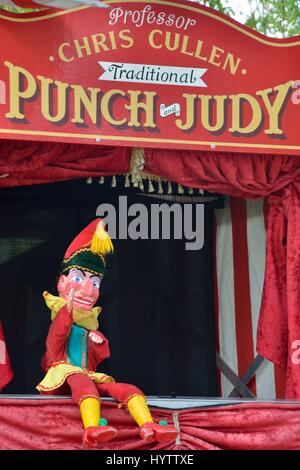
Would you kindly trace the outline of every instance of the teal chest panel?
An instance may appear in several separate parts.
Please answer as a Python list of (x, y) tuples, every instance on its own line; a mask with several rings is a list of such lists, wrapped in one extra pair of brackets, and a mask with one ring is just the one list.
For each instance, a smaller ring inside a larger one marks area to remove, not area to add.
[(74, 324), (71, 331), (68, 342), (67, 353), (69, 361), (72, 365), (84, 368), (86, 368), (87, 364), (87, 343), (88, 331), (84, 328)]

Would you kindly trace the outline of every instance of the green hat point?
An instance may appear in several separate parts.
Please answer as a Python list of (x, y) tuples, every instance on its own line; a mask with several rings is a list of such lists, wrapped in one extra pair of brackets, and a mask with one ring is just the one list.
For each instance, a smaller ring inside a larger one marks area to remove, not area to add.
[(104, 418), (100, 418), (99, 425), (102, 426), (107, 426), (108, 424), (107, 420)]

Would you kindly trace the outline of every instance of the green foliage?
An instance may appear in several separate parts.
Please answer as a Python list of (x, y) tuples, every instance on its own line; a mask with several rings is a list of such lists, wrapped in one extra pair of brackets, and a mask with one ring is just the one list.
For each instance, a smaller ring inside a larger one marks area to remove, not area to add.
[(10, 12), (17, 13), (24, 13), (32, 11), (38, 11), (35, 9), (30, 9), (16, 8), (5, 5), (1, 5), (0, 3), (0, 10), (3, 9)]
[[(269, 36), (284, 37), (299, 35), (300, 33), (300, 0), (248, 0), (250, 14), (245, 18), (244, 23), (251, 28)], [(209, 0), (201, 2), (234, 18), (234, 8), (237, 4), (236, 0)]]
[(246, 20), (246, 25), (261, 32), (266, 35), (286, 37), (300, 34), (300, 0), (268, 0), (250, 0), (251, 12), (251, 16)]
[(210, 7), (225, 14), (229, 16), (234, 16), (234, 11), (232, 7), (227, 3), (229, 3), (228, 0), (204, 0), (201, 2), (197, 2)]

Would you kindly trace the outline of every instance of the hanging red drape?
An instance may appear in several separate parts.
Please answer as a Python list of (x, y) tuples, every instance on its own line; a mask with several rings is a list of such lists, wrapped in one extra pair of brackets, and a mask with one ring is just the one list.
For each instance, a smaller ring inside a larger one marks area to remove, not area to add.
[(238, 197), (250, 198), (265, 197), (284, 188), (300, 179), (300, 159), (294, 156), (274, 155), (262, 155), (258, 154), (252, 155), (232, 153), (210, 152), (199, 152), (171, 150), (145, 149), (146, 162), (145, 171), (184, 185)]
[(3, 329), (1, 321), (0, 322), (0, 391), (11, 381), (13, 377), (13, 373), (10, 362), (9, 356), (7, 351), (5, 338)]
[[(110, 424), (118, 429), (118, 435), (115, 440), (103, 445), (99, 445), (99, 449), (120, 450), (223, 450), (300, 450), (300, 405), (285, 404), (250, 403), (210, 408), (202, 408), (182, 410), (169, 410), (153, 408), (152, 413), (156, 421), (163, 419), (175, 424), (180, 433), (177, 441), (166, 445), (156, 444), (145, 445), (139, 436), (139, 429), (127, 411), (118, 408), (116, 404), (108, 402), (102, 402), (102, 417), (106, 418)], [(60, 450), (83, 449), (82, 440), (82, 426), (78, 408), (70, 399), (40, 400), (24, 400), (0, 399), (0, 449), (11, 450)]]
[(300, 399), (300, 237), (300, 158), (295, 156), (243, 155), (226, 153), (192, 152), (146, 149), (146, 160), (145, 171), (187, 186), (197, 187), (229, 195), (250, 198), (266, 197), (268, 202), (266, 266), (264, 287), (258, 328), (257, 349), (260, 354), (286, 370), (286, 397)]
[(108, 147), (93, 145), (65, 144), (46, 142), (16, 141), (0, 140), (0, 187), (8, 187), (24, 185), (47, 183), (77, 178), (104, 175), (111, 175), (127, 173), (129, 169), (131, 149), (124, 147)]

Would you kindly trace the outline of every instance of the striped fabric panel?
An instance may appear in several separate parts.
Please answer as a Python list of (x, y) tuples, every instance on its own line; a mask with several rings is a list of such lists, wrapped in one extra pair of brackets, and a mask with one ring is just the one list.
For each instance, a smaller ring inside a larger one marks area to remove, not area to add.
[[(215, 211), (216, 217), (216, 260), (218, 319), (218, 333), (220, 352), (221, 357), (239, 376), (243, 375), (250, 365), (256, 355), (256, 332), (262, 293), (264, 276), (266, 236), (264, 218), (264, 203), (263, 199), (255, 200), (245, 200), (231, 197), (229, 204), (224, 209)], [(275, 370), (272, 363), (266, 361), (259, 368), (255, 378), (250, 384), (251, 390), (260, 398), (270, 399), (283, 397), (283, 378), (280, 370)], [(222, 396), (228, 396), (233, 387), (222, 374), (221, 379)]]

